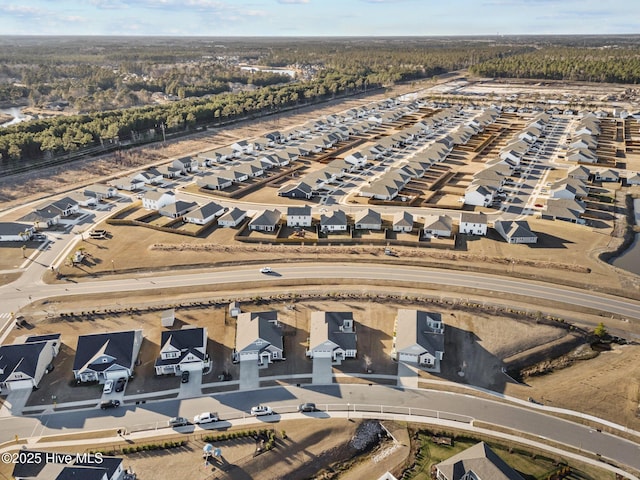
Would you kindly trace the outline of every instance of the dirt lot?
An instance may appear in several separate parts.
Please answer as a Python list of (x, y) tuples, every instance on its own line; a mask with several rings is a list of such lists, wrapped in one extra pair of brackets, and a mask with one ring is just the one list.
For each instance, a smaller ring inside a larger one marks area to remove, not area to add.
[[(0, 270), (9, 270), (17, 268), (41, 246), (41, 242), (35, 242), (32, 241), (28, 242), (0, 242)], [(23, 250), (23, 246), (27, 247)]]
[(527, 378), (527, 386), (509, 384), (506, 391), (508, 394), (525, 398), (531, 397), (548, 405), (586, 412), (607, 419), (636, 430), (640, 430), (640, 345), (626, 345), (624, 346), (614, 346), (612, 350), (603, 352), (597, 357), (591, 360), (579, 361), (567, 368), (543, 376)]

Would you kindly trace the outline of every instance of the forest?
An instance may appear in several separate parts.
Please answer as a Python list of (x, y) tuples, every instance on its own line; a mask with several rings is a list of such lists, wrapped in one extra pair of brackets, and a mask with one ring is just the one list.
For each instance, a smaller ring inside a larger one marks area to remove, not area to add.
[(593, 47), (588, 48), (552, 46), (508, 56), (495, 57), (471, 66), (471, 72), (477, 75), (491, 77), (523, 78), (557, 80), (637, 84), (640, 80), (640, 46), (615, 47), (611, 46)]
[(180, 135), (242, 119), (392, 85), (465, 69), (482, 76), (540, 78), (635, 83), (640, 76), (639, 37), (503, 37), (301, 38), (251, 38), (89, 37), (0, 37), (0, 106), (25, 105), (45, 108), (53, 103), (64, 106), (65, 115), (41, 118), (0, 129), (0, 169), (7, 171), (19, 165), (30, 165), (163, 139), (168, 135)]

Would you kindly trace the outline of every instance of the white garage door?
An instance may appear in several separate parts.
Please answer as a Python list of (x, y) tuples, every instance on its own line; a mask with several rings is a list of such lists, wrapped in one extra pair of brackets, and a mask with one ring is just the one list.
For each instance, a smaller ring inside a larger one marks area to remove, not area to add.
[(26, 380), (19, 380), (7, 382), (7, 386), (10, 391), (23, 390), (27, 389), (31, 390), (33, 386), (33, 384), (32, 380), (28, 379)]

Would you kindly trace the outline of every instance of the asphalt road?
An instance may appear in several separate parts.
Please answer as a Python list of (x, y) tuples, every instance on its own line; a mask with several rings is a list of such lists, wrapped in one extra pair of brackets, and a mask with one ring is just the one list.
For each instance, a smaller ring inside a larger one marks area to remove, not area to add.
[(640, 469), (640, 445), (578, 424), (547, 415), (538, 411), (465, 395), (439, 391), (411, 390), (404, 391), (393, 387), (358, 385), (330, 385), (301, 388), (274, 387), (249, 392), (233, 392), (191, 399), (161, 401), (104, 411), (97, 409), (49, 414), (40, 417), (8, 417), (0, 419), (0, 441), (10, 440), (16, 434), (22, 437), (58, 434), (84, 430), (125, 427), (130, 430), (136, 426), (161, 424), (172, 416), (180, 415), (189, 418), (204, 411), (218, 412), (222, 420), (240, 417), (256, 404), (266, 404), (272, 407), (277, 414), (272, 417), (261, 417), (265, 421), (279, 419), (278, 413), (291, 413), (299, 403), (312, 401), (322, 409), (345, 411), (346, 403), (360, 411), (370, 406), (370, 410), (380, 412), (378, 405), (383, 405), (383, 412), (405, 414), (410, 412), (432, 416), (438, 411), (440, 418), (450, 419), (471, 417), (476, 420), (496, 424), (515, 429), (543, 438), (547, 438), (589, 452), (601, 455), (617, 463)]
[(31, 283), (17, 287), (15, 283), (0, 288), (0, 296), (6, 304), (21, 302), (30, 295), (33, 300), (63, 295), (97, 294), (107, 292), (124, 292), (203, 285), (217, 285), (226, 283), (263, 281), (265, 285), (279, 279), (304, 281), (311, 279), (327, 279), (386, 280), (412, 282), (457, 287), (467, 287), (490, 292), (500, 292), (595, 309), (619, 315), (629, 319), (640, 320), (640, 302), (628, 299), (561, 286), (470, 272), (460, 272), (416, 267), (361, 264), (297, 264), (273, 265), (274, 275), (261, 274), (258, 267), (246, 267), (230, 269), (217, 269), (204, 273), (191, 273), (166, 276), (152, 275), (129, 279), (104, 280), (50, 285)]

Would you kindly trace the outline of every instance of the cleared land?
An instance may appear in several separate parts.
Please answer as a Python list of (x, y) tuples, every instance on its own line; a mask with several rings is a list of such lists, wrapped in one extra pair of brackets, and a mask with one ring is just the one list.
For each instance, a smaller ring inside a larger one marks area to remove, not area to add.
[[(633, 296), (640, 286), (640, 279), (635, 275), (616, 269), (598, 259), (597, 254), (612, 248), (622, 240), (601, 233), (597, 230), (562, 222), (553, 222), (533, 219), (529, 221), (532, 230), (539, 235), (539, 243), (532, 245), (510, 245), (493, 233), (486, 237), (458, 237), (460, 250), (446, 252), (428, 248), (394, 247), (398, 255), (393, 261), (404, 263), (447, 266), (457, 264), (458, 268), (520, 275), (535, 279), (544, 279), (568, 285), (587, 285), (591, 288), (620, 292)], [(231, 228), (216, 228), (209, 230), (206, 237), (187, 237), (138, 226), (107, 225), (113, 237), (99, 240), (86, 239), (79, 244), (87, 255), (87, 261), (77, 266), (64, 265), (59, 269), (62, 275), (78, 280), (96, 275), (125, 274), (147, 270), (160, 271), (179, 266), (204, 267), (232, 263), (252, 262), (256, 263), (298, 260), (341, 260), (358, 261), (364, 257), (391, 260), (383, 255), (383, 247), (356, 246), (268, 245), (277, 238), (275, 234), (261, 233), (264, 244), (245, 244), (232, 238), (239, 230)]]

